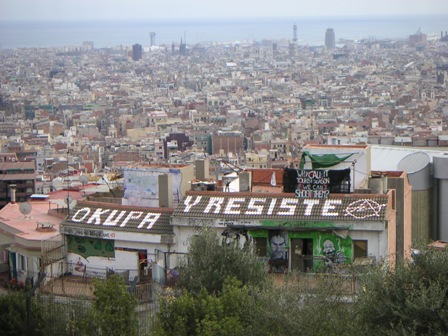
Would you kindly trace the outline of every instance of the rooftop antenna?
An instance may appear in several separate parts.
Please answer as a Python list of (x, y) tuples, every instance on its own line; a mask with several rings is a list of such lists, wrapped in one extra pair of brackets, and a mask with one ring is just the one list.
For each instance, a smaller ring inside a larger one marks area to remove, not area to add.
[(64, 201), (67, 205), (68, 213), (68, 217), (70, 214), (70, 209), (73, 208), (76, 204), (76, 200), (74, 200), (70, 195), (66, 195), (68, 196), (64, 199)]
[(70, 195), (70, 185), (69, 168), (70, 168), (69, 163), (69, 151), (67, 147), (67, 150), (67, 188), (67, 196), (65, 200), (68, 210), (68, 217), (70, 214), (70, 204), (73, 200), (71, 196)]

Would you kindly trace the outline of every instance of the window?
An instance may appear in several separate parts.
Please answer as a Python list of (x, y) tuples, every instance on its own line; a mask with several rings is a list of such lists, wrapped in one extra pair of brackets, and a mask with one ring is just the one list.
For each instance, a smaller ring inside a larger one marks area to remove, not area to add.
[(267, 257), (267, 239), (265, 238), (253, 238), (254, 246), (254, 250), (255, 254), (259, 257), (263, 257), (263, 258)]
[(26, 271), (27, 269), (27, 260), (26, 256), (19, 254), (17, 254), (18, 262), (18, 269), (22, 271)]
[(358, 258), (367, 257), (368, 255), (368, 241), (366, 240), (353, 240), (353, 257), (354, 259)]

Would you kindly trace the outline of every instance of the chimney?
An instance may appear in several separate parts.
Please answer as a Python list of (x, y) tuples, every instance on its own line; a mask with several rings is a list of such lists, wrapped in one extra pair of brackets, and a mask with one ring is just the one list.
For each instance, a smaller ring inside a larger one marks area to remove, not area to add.
[(382, 174), (372, 174), (372, 176), (370, 176), (369, 181), (370, 189), (372, 194), (386, 194), (387, 192), (387, 176), (386, 176)]
[(195, 161), (196, 173), (196, 179), (203, 181), (204, 180), (209, 179), (209, 163), (210, 163), (208, 159), (203, 159), (205, 160), (197, 160)]
[(159, 207), (164, 208), (162, 207), (171, 208), (173, 207), (172, 180), (172, 176), (169, 174), (163, 174), (158, 176), (159, 196)]
[(239, 174), (239, 188), (241, 192), (247, 191), (251, 191), (252, 180), (252, 176), (250, 172), (242, 172), (240, 173)]
[(10, 202), (13, 204), (17, 203), (16, 202), (16, 184), (11, 184), (10, 186), (9, 184), (10, 192)]

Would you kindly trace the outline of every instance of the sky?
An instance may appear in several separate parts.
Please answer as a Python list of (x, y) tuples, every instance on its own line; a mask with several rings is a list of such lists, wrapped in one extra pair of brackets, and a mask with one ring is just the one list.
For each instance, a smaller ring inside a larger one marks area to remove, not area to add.
[(448, 0), (0, 0), (0, 21), (19, 20), (92, 20), (115, 19), (198, 19), (233, 18), (282, 17), (323, 16), (365, 16), (390, 15), (448, 14)]

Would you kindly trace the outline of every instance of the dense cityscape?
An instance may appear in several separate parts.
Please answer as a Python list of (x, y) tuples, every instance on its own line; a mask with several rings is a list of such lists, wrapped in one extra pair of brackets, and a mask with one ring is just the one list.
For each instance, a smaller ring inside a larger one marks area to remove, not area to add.
[[(333, 27), (323, 32), (324, 46), (299, 45), (297, 25), (292, 26), (289, 40), (264, 40), (249, 42), (188, 44), (183, 37), (171, 44), (157, 44), (157, 32), (148, 32), (148, 40), (129, 46), (96, 48), (93, 41), (84, 41), (82, 45), (47, 48), (0, 49), (0, 279), (6, 288), (26, 286), (36, 292), (64, 297), (94, 297), (92, 281), (118, 274), (139, 302), (139, 312), (149, 312), (145, 320), (153, 320), (160, 309), (158, 295), (186, 280), (185, 261), (191, 251), (188, 242), (203, 228), (211, 228), (220, 235), (222, 244), (242, 248), (247, 245), (263, 269), (279, 283), (288, 274), (295, 274), (302, 282), (305, 275), (331, 274), (353, 303), (362, 286), (357, 272), (365, 267), (414, 263), (421, 248), (445, 252), (448, 239), (448, 110), (448, 33), (430, 37), (418, 29), (403, 40), (368, 38), (359, 40), (339, 39)], [(179, 334), (167, 326), (162, 333), (157, 325), (158, 335)], [(306, 291), (314, 290), (315, 282), (307, 282)], [(437, 325), (432, 331), (446, 332), (446, 327)], [(415, 324), (413, 332), (427, 334)], [(66, 335), (77, 334), (71, 328)]]

